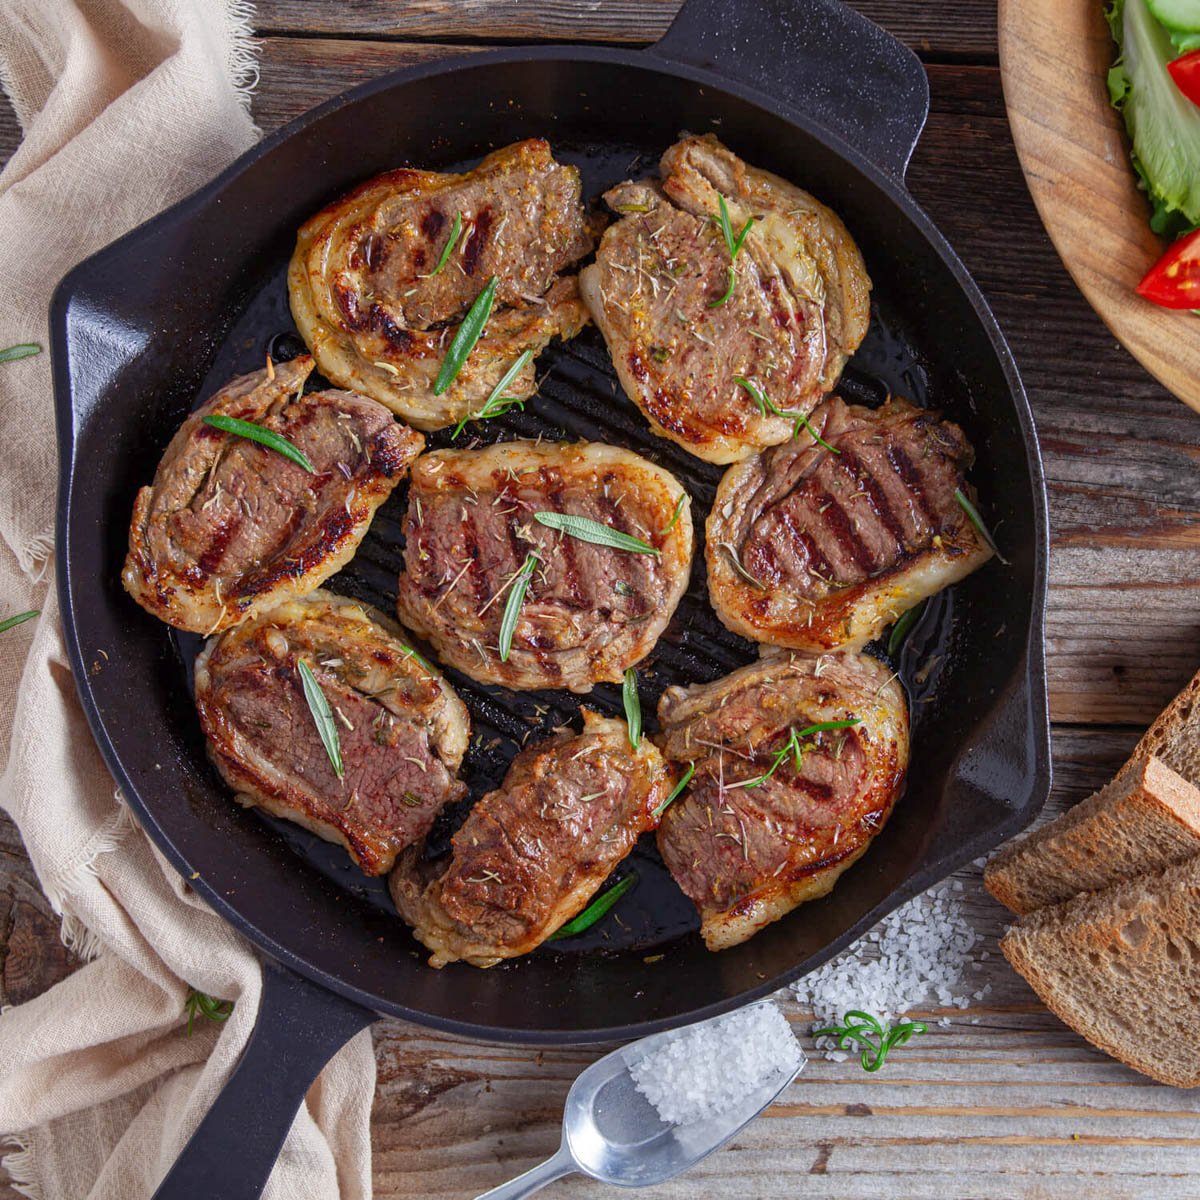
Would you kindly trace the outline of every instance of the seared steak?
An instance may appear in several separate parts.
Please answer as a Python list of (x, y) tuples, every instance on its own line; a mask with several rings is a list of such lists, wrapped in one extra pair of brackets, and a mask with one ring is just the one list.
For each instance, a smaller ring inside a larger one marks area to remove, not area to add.
[[(627, 451), (601, 444), (545, 445), (516, 441), (473, 451), (438, 451), (422, 456), (414, 466), (406, 522), (405, 568), (399, 579), (398, 610), (402, 622), (428, 640), (446, 662), (479, 681), (517, 688), (563, 688), (585, 693), (598, 681), (620, 681), (624, 670), (646, 656), (667, 624), (688, 582), (693, 541), (688, 499), (680, 484), (666, 471)], [(533, 515), (539, 512), (565, 513), (593, 520), (650, 544), (658, 554), (639, 553), (592, 544), (543, 526)], [(507, 663), (500, 660), (499, 633), (510, 586), (532, 552), (539, 559), (522, 603)]]
[[(434, 431), (478, 409), (513, 361), (526, 348), (538, 353), (554, 336), (573, 338), (588, 320), (573, 279), (558, 280), (558, 273), (591, 251), (595, 240), (581, 205), (579, 170), (556, 162), (546, 141), (534, 138), (494, 152), (467, 174), (445, 174), (412, 169), (395, 170), (370, 180), (312, 217), (300, 230), (288, 277), (292, 311), (300, 332), (329, 380), (372, 396), (421, 429)], [(433, 395), (433, 384), (458, 323), (493, 275), (498, 281), (494, 313), (465, 367), (441, 397)], [(506, 395), (528, 397), (536, 388), (532, 361), (506, 389)], [(443, 267), (437, 269), (446, 246), (452, 246)]]
[[(314, 363), (308, 356), (233, 380), (188, 417), (168, 446), (151, 487), (142, 487), (136, 498), (122, 580), (127, 591), (149, 612), (177, 628), (208, 634), (225, 629), (286, 599), (310, 592), (350, 560), (376, 512), (421, 450), (424, 439), (372, 400), (344, 391), (300, 394)], [(261, 444), (204, 424), (203, 417), (215, 414), (250, 421), (288, 439), (311, 461), (315, 474)]]
[[(869, 280), (859, 251), (839, 218), (807, 193), (780, 178), (742, 162), (711, 135), (684, 138), (665, 152), (660, 164), (661, 180), (617, 185), (604, 198), (623, 218), (605, 232), (594, 263), (579, 276), (585, 301), (605, 337), (623, 387), (659, 433), (709, 462), (730, 463), (792, 436), (792, 421), (760, 409), (734, 379), (752, 380), (780, 410), (807, 412), (835, 385), (844, 364), (865, 336), (869, 318)], [(718, 304), (729, 283), (730, 254), (718, 222), (720, 196), (725, 198), (735, 235), (752, 216), (755, 220), (734, 263), (734, 288), (727, 301)]]
[[(441, 807), (464, 796), (467, 788), (455, 777), (470, 736), (468, 711), (444, 679), (400, 640), (396, 625), (361, 603), (318, 591), (301, 600), (291, 600), (211, 641), (195, 662), (196, 704), (213, 762), (242, 803), (293, 821), (330, 841), (341, 843), (367, 875), (389, 871), (398, 852), (426, 834)], [(336, 775), (304, 694), (298, 664), (302, 659), (308, 665), (332, 709), (338, 730), (344, 777)]]
[(460, 959), (481, 968), (531, 951), (585, 906), (614, 868), (633, 848), (639, 835), (658, 824), (653, 812), (670, 794), (673, 776), (655, 747), (646, 739), (633, 751), (624, 721), (602, 718), (585, 708), (582, 735), (565, 731), (522, 752), (515, 758), (500, 788), (482, 797), (453, 838), (449, 864), (422, 862), (418, 847), (403, 854), (388, 883), (398, 910), (432, 954), (429, 963), (436, 968)]
[(832, 451), (801, 429), (797, 439), (730, 468), (721, 483), (705, 529), (710, 599), (721, 621), (733, 631), (760, 642), (814, 651), (835, 647), (860, 648), (914, 604), (971, 573), (992, 555), (955, 496), (956, 489), (972, 497), (965, 475), (974, 454), (960, 427), (898, 399), (876, 410), (847, 405), (834, 396), (813, 412), (812, 426)]
[[(743, 942), (802, 903), (828, 893), (841, 873), (863, 854), (888, 817), (904, 780), (908, 754), (908, 719), (902, 688), (873, 658), (836, 653), (812, 659), (775, 654), (710, 684), (666, 690), (657, 711), (664, 730), (658, 740), (666, 758), (676, 763), (695, 762), (695, 773), (685, 795), (666, 810), (658, 834), (659, 851), (676, 881), (701, 912), (701, 934), (711, 951)], [(815, 725), (856, 719), (862, 723), (846, 728), (812, 730)], [(787, 748), (793, 730), (800, 751)]]

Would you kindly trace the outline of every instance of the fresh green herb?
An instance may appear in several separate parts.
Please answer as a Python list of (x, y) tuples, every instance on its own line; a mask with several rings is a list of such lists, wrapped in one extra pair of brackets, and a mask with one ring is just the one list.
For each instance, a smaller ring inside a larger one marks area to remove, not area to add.
[(434, 384), (433, 391), (435, 395), (442, 395), (458, 375), (480, 337), (493, 308), (499, 277), (493, 276), (473, 303), (453, 337)]
[(672, 517), (669, 522), (660, 532), (664, 536), (672, 530), (679, 521), (687, 497), (686, 493), (681, 493), (677, 500)]
[(402, 642), (399, 645), (404, 656), (414, 661), (432, 675), (437, 673), (433, 665), (426, 659), (411, 647)]
[(628, 738), (633, 749), (637, 750), (642, 734), (642, 718), (636, 669), (629, 667), (624, 673), (622, 697), (628, 730)]
[(926, 607), (927, 601), (923, 602), (905, 611), (894, 624), (887, 643), (887, 651), (890, 656), (895, 656), (912, 629), (918, 622)]
[(461, 234), (463, 225), (461, 212), (456, 212), (451, 227), (449, 237), (433, 270), (427, 277), (431, 278), (439, 274), (446, 264)]
[(810, 434), (814, 441), (835, 454), (840, 454), (839, 450), (819, 436), (806, 415), (795, 410), (783, 410), (777, 407), (766, 394), (745, 378), (738, 376), (734, 381), (745, 390), (755, 402), (764, 419), (769, 413), (782, 418), (794, 420), (793, 440), (797, 439), (802, 428)]
[(634, 203), (615, 206), (617, 211), (625, 213), (647, 213), (653, 210), (649, 204)]
[(327, 698), (309, 666), (302, 658), (297, 663), (305, 698), (319, 735), (329, 758), (332, 767), (339, 780), (343, 778), (344, 771), (340, 748), (339, 734)]
[(32, 343), (25, 343), (11, 346), (0, 351), (0, 364), (21, 359), (39, 354), (43, 348), (38, 344)]
[(507, 662), (520, 610), (533, 573), (540, 560), (537, 554), (530, 552), (525, 561), (514, 577), (506, 602), (499, 633), (499, 648), (501, 662)]
[(533, 351), (527, 348), (518, 357), (501, 378), (478, 411), (464, 416), (455, 428), (451, 436), (456, 439), (469, 421), (483, 420), (502, 415), (515, 406), (523, 410), (524, 406), (524, 399), (502, 395), (505, 389), (532, 358)]
[(918, 1021), (904, 1021), (885, 1027), (877, 1018), (860, 1010), (851, 1010), (845, 1013), (841, 1025), (814, 1030), (812, 1037), (830, 1036), (835, 1038), (839, 1049), (845, 1050), (861, 1046), (860, 1062), (865, 1071), (874, 1072), (880, 1069), (892, 1048), (906, 1043), (913, 1035), (927, 1033), (927, 1025)]
[(301, 467), (309, 473), (315, 473), (315, 469), (307, 456), (285, 437), (252, 422), (220, 414), (210, 414), (203, 417), (203, 423), (224, 432), (261, 444), (287, 458)]
[(4, 633), (13, 628), (40, 615), (40, 610), (32, 610), (0, 620), (0, 633)]
[(726, 551), (736, 571), (748, 582), (760, 590), (765, 590), (766, 585), (750, 573), (743, 565), (737, 553), (732, 545), (726, 542), (722, 542), (717, 545)]
[(695, 764), (693, 760), (688, 766), (687, 770), (677, 783), (668, 796), (661, 804), (654, 809), (652, 815), (657, 818), (661, 816), (682, 793), (692, 778), (695, 772)]
[(532, 515), (542, 525), (589, 543), (636, 553), (660, 555), (661, 551), (644, 541), (589, 518), (541, 510)]
[(960, 489), (955, 488), (954, 497), (984, 541), (989, 548), (1004, 565), (1009, 565), (1009, 561), (1004, 557), (993, 537), (975, 506)]
[(637, 881), (637, 874), (632, 872), (598, 895), (574, 918), (562, 926), (546, 940), (554, 941), (571, 937), (583, 932), (595, 924), (614, 907), (621, 897), (633, 887)]
[(234, 1001), (216, 999), (193, 988), (189, 990), (185, 1005), (185, 1011), (187, 1015), (186, 1037), (192, 1037), (194, 1021), (200, 1015), (208, 1020), (220, 1023), (226, 1021), (233, 1011)]
[(775, 753), (773, 761), (769, 769), (761, 776), (730, 786), (752, 788), (760, 786), (770, 778), (789, 754), (793, 755), (796, 772), (802, 769), (804, 752), (811, 747), (805, 745), (802, 740), (820, 732), (849, 728), (861, 724), (861, 718), (822, 722), (810, 725), (798, 731), (790, 727), (788, 737), (783, 747)]
[(734, 289), (736, 277), (735, 264), (737, 256), (754, 221), (754, 217), (749, 217), (739, 233), (734, 237), (727, 204), (724, 195), (719, 195), (719, 223), (730, 258), (730, 264), (728, 268), (728, 285), (724, 294), (718, 299), (709, 303), (708, 308), (720, 307), (728, 301)]

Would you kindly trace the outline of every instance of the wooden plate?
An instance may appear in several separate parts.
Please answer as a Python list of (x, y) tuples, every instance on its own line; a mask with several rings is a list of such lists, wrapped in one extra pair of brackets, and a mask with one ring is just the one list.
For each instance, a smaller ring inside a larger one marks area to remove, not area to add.
[(1103, 0), (999, 0), (999, 46), (1004, 95), (1018, 155), (1037, 209), (1062, 260), (1082, 292), (1113, 333), (1147, 370), (1188, 405), (1200, 412), (1200, 320), (1189, 313), (1158, 308), (1136, 295), (1134, 286), (1163, 251), (1163, 242), (1149, 230), (1149, 204), (1137, 186), (1121, 117), (1109, 105), (1105, 76), (1116, 50), (1103, 15)]

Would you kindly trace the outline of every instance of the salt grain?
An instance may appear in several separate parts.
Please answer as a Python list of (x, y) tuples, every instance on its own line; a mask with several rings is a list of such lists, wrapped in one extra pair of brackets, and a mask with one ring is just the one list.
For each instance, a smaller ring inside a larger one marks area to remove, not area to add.
[(768, 1003), (754, 1005), (684, 1031), (629, 1069), (637, 1090), (649, 1100), (665, 1123), (683, 1126), (730, 1109), (784, 1069), (794, 1073), (802, 1065), (803, 1055), (788, 1022), (776, 1005)]

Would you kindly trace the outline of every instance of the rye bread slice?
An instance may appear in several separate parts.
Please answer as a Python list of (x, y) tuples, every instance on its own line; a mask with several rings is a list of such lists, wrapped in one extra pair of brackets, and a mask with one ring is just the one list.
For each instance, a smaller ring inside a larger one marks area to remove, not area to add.
[(1051, 1011), (1090, 1042), (1137, 1071), (1175, 1087), (1193, 1087), (1200, 1084), (1200, 1041), (1195, 1032), (1200, 1012), (1200, 857), (1157, 874), (1147, 875), (1022, 917), (1001, 939), (1001, 949), (1012, 966), (1023, 975)]
[(1200, 852), (1200, 790), (1158, 759), (1152, 757), (1134, 760), (1115, 780), (1053, 821), (1001, 849), (986, 866), (983, 882), (990, 893), (1014, 912), (1024, 914), (1068, 899), (1081, 892), (1097, 891), (1118, 882), (1185, 861)]
[(1120, 773), (1125, 774), (1139, 757), (1156, 756), (1191, 783), (1200, 787), (1200, 670), (1156, 719), (1134, 749), (1130, 760)]

